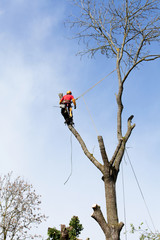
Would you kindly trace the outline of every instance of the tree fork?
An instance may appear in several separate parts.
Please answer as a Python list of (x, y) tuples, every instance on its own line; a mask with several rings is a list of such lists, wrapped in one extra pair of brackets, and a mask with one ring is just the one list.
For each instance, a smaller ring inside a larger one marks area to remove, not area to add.
[[(98, 205), (94, 205), (93, 208), (94, 212), (92, 216), (99, 224), (103, 231), (106, 237), (106, 240), (118, 240), (120, 235), (120, 232), (124, 224), (122, 223), (118, 223), (118, 217), (117, 208), (116, 197), (115, 184), (117, 177), (118, 171), (116, 171), (115, 167), (111, 165), (108, 159), (103, 140), (102, 136), (98, 136), (98, 140), (101, 154), (104, 164), (104, 166), (98, 162), (88, 150), (84, 142), (79, 134), (73, 126), (69, 125), (68, 126), (69, 130), (72, 132), (79, 142), (85, 154), (96, 167), (103, 173), (103, 177), (105, 188), (106, 205), (107, 211), (107, 224), (104, 218), (100, 208)], [(115, 238), (112, 237), (115, 236)]]
[(99, 206), (96, 204), (95, 203), (92, 207), (93, 211), (94, 211), (92, 215), (90, 216), (93, 218), (97, 221), (104, 233), (106, 238), (106, 240), (115, 240), (119, 239), (120, 233), (121, 230), (124, 225), (122, 222), (118, 224), (112, 225), (108, 224), (104, 218), (104, 217), (101, 211), (100, 206)]
[(94, 211), (92, 215), (90, 216), (93, 218), (97, 221), (104, 233), (107, 238), (110, 234), (109, 233), (109, 229), (108, 224), (107, 224), (105, 219), (100, 208), (101, 207), (96, 204), (95, 203), (92, 207), (93, 211)]

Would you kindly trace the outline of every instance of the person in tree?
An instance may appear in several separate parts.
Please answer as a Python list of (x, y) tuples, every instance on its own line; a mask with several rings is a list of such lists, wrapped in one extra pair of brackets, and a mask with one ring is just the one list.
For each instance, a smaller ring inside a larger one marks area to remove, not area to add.
[(75, 124), (73, 122), (73, 116), (71, 103), (73, 102), (74, 106), (74, 109), (76, 109), (76, 101), (73, 96), (71, 91), (67, 91), (67, 94), (62, 97), (59, 103), (61, 108), (61, 113), (63, 116), (65, 120), (65, 124), (66, 123), (69, 125)]

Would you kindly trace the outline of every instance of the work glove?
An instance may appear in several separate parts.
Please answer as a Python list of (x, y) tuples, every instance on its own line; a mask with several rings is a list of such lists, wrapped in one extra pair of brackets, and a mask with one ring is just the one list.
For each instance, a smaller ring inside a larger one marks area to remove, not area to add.
[(74, 105), (74, 109), (76, 109), (76, 105)]

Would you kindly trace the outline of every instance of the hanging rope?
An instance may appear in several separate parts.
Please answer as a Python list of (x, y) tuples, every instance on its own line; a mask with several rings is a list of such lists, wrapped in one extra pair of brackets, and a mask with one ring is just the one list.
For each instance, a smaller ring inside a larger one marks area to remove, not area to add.
[[(125, 230), (125, 239), (127, 240), (127, 227), (126, 214), (125, 199), (125, 189), (124, 178), (123, 165), (123, 161), (121, 165), (122, 171), (122, 179), (123, 193), (123, 206), (124, 210), (123, 208), (124, 212), (124, 216)], [(124, 159), (125, 161), (125, 157), (124, 155)]]
[(152, 218), (148, 207), (144, 196), (141, 188), (137, 177), (132, 164), (128, 153), (126, 148), (125, 147), (125, 151), (127, 155), (129, 162), (135, 178), (140, 192), (146, 208), (152, 224), (155, 232), (156, 232), (156, 229)]
[(99, 134), (94, 121), (88, 107), (86, 102), (83, 96), (82, 97), (82, 98), (84, 102), (89, 115), (92, 123), (98, 137)]
[(104, 80), (115, 71), (117, 70), (115, 69), (106, 76), (99, 81), (87, 90), (77, 98), (74, 100), (77, 100), (83, 96), (91, 90), (97, 85)]
[(72, 132), (71, 135), (70, 139), (71, 147), (71, 170), (70, 174), (64, 184), (65, 185), (68, 181), (70, 178), (72, 174), (73, 165), (72, 160)]

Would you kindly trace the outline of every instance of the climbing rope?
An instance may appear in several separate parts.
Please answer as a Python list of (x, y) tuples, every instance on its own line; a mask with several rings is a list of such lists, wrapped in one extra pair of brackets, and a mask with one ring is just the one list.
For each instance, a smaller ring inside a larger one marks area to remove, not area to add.
[(153, 218), (152, 218), (148, 207), (143, 193), (141, 188), (137, 177), (134, 169), (129, 156), (127, 149), (125, 147), (125, 151), (130, 164), (132, 170), (136, 181), (140, 192), (146, 208), (150, 219), (153, 226), (155, 233), (156, 231), (156, 230), (153, 220)]
[(65, 185), (68, 181), (70, 178), (72, 174), (73, 167), (72, 158), (72, 132), (71, 135), (70, 139), (71, 147), (71, 169), (70, 174), (64, 184)]
[(85, 92), (75, 99), (76, 100), (77, 100), (83, 96), (91, 90), (97, 85), (104, 80), (115, 71), (117, 70), (115, 69), (112, 71), (99, 81), (91, 87), (85, 91)]

